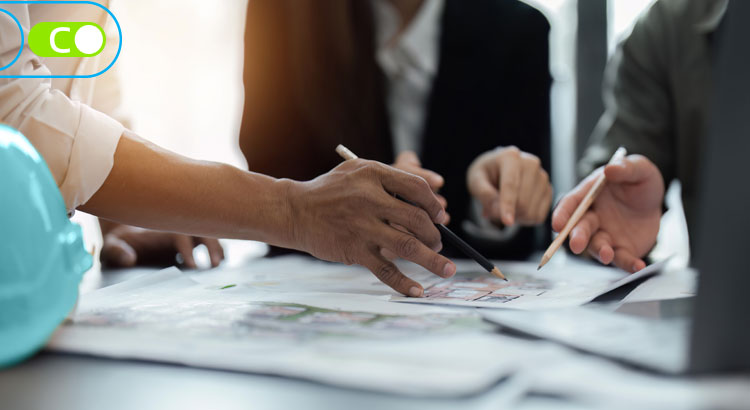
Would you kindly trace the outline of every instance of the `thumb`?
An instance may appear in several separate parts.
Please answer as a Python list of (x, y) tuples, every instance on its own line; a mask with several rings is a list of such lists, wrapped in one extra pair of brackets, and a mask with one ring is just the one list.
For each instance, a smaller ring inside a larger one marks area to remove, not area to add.
[(591, 174), (561, 199), (555, 208), (552, 214), (552, 229), (556, 232), (561, 232), (587, 193), (591, 190), (601, 172), (601, 168), (595, 171)]
[(655, 166), (645, 157), (641, 155), (631, 155), (606, 166), (604, 170), (607, 180), (614, 183), (636, 183), (647, 179)]
[(125, 241), (114, 235), (107, 235), (102, 246), (101, 259), (105, 265), (119, 267), (130, 267), (135, 266), (137, 259), (137, 254), (133, 247)]

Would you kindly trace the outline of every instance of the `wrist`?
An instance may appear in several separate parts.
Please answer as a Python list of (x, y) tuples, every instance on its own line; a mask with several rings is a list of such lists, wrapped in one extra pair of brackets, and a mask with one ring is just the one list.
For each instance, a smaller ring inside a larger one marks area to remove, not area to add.
[(301, 182), (288, 179), (277, 179), (274, 183), (277, 189), (278, 197), (282, 200), (279, 205), (280, 215), (279, 223), (280, 241), (277, 245), (288, 248), (300, 249), (299, 242), (299, 233), (296, 224), (300, 212), (301, 206), (300, 200)]

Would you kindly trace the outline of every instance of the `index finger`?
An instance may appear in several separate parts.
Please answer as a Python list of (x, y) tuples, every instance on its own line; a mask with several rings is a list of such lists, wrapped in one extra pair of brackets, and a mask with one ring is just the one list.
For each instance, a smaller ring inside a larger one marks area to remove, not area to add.
[(603, 172), (603, 168), (599, 168), (582, 181), (571, 191), (561, 199), (553, 212), (552, 219), (552, 227), (555, 232), (560, 232), (565, 226), (583, 199), (592, 187), (600, 173)]
[(394, 264), (386, 259), (378, 251), (374, 251), (367, 255), (360, 263), (367, 268), (382, 282), (398, 292), (413, 297), (422, 297), (424, 289), (420, 284), (404, 275)]
[(403, 169), (402, 170), (420, 177), (424, 178), (430, 185), (432, 189), (436, 192), (443, 186), (444, 182), (444, 178), (436, 172), (422, 168), (419, 166), (411, 165), (406, 165), (399, 169)]
[(400, 196), (415, 205), (425, 210), (435, 223), (443, 223), (447, 222), (447, 214), (425, 179), (394, 168), (384, 165), (380, 174), (380, 179), (382, 184), (386, 191)]
[(521, 179), (520, 158), (517, 156), (509, 155), (502, 159), (500, 174), (500, 192), (499, 203), (501, 219), (504, 225), (514, 225), (516, 206)]

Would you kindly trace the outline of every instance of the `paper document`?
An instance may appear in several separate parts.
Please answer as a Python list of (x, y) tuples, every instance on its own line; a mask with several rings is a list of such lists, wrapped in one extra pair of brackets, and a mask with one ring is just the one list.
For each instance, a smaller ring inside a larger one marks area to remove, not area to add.
[(524, 312), (503, 310), (482, 310), (482, 315), (490, 321), (527, 334), (556, 341), (583, 350), (624, 361), (643, 367), (667, 373), (678, 373), (684, 371), (687, 365), (689, 330), (687, 318), (664, 320), (651, 319), (626, 315), (588, 307), (574, 307), (545, 311)]
[(697, 271), (687, 268), (680, 269), (666, 269), (664, 273), (648, 279), (638, 286), (623, 299), (622, 303), (628, 303), (648, 301), (655, 301), (691, 297), (696, 295), (697, 283)]
[(199, 283), (174, 268), (96, 291), (83, 296), (71, 323), (61, 326), (47, 348), (56, 351), (167, 362), (203, 367), (303, 378), (342, 386), (412, 395), (449, 396), (472, 394), (487, 388), (528, 363), (531, 356), (538, 360), (557, 351), (554, 346), (524, 342), (492, 333), (494, 326), (483, 320), (476, 312), (452, 310), (437, 306), (420, 306), (391, 303), (388, 296), (311, 292), (271, 292), (235, 283), (205, 284), (214, 280), (204, 276), (204, 283)]
[(661, 270), (664, 262), (659, 262), (633, 274), (629, 274), (620, 270), (585, 264), (573, 264), (566, 266), (554, 266), (538, 271), (535, 263), (512, 263), (499, 266), (507, 278), (507, 282), (483, 272), (458, 272), (454, 277), (446, 279), (423, 278), (428, 281), (423, 298), (394, 297), (390, 300), (402, 302), (496, 308), (506, 308), (531, 310), (556, 308), (582, 305), (601, 295), (633, 281), (655, 274)]

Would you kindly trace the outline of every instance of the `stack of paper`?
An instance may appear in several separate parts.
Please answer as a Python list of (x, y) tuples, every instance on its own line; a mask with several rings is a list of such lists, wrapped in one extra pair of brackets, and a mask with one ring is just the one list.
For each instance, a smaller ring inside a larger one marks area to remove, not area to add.
[(366, 270), (299, 257), (285, 257), (202, 273), (185, 274), (174, 268), (145, 276), (83, 295), (72, 321), (59, 329), (48, 346), (51, 350), (112, 357), (160, 361), (203, 367), (290, 376), (350, 387), (412, 395), (459, 396), (480, 392), (523, 369), (542, 368), (571, 355), (565, 349), (547, 342), (530, 342), (495, 334), (494, 327), (483, 320), (476, 310), (454, 306), (488, 306), (530, 310), (583, 304), (617, 286), (653, 273), (658, 266), (635, 275), (586, 263), (550, 265), (540, 273), (532, 263), (499, 263), (511, 281), (505, 283), (477, 270), (473, 261), (458, 261), (459, 274), (447, 281), (411, 264), (400, 264), (401, 270), (424, 285), (427, 297), (419, 299), (401, 298)]

